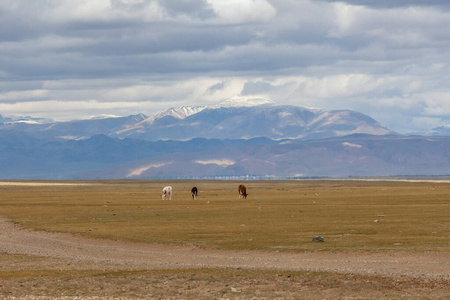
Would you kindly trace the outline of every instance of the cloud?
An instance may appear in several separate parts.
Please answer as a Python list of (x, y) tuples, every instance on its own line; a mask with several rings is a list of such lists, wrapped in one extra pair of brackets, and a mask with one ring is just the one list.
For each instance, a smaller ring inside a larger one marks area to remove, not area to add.
[(46, 97), (47, 95), (47, 90), (38, 89), (36, 90), (17, 91), (13, 91), (2, 93), (0, 93), (0, 101), (5, 102), (15, 102), (19, 100), (23, 101), (25, 100), (34, 99), (34, 100), (38, 99), (42, 99)]
[(205, 94), (210, 95), (214, 94), (214, 93), (223, 91), (225, 88), (227, 84), (223, 81), (219, 81), (221, 82), (216, 83), (213, 85), (207, 88)]
[(203, 20), (213, 18), (215, 15), (214, 10), (208, 2), (204, 0), (162, 0), (158, 2), (167, 11), (169, 15), (176, 16), (178, 15), (189, 16), (194, 19), (198, 19)]
[(426, 105), (425, 106), (424, 113), (429, 116), (439, 116), (446, 117), (450, 116), (450, 89), (445, 91), (434, 91), (421, 95), (421, 99), (423, 99)]
[(275, 16), (276, 12), (275, 8), (270, 3), (265, 0), (230, 0), (226, 1), (218, 0), (208, 0), (209, 3), (217, 16), (220, 23), (231, 24), (239, 23), (260, 22), (268, 21)]
[(214, 0), (80, 0), (52, 1), (2, 0), (0, 4), (0, 104), (1, 114), (46, 114), (36, 104), (55, 105), (48, 113), (57, 118), (73, 118), (101, 113), (115, 114), (156, 113), (171, 106), (213, 104), (237, 95), (258, 96), (270, 98), (280, 104), (292, 104), (329, 109), (354, 109), (370, 115), (388, 126), (405, 129), (408, 124), (414, 130), (427, 123), (413, 120), (440, 120), (447, 123), (447, 113), (450, 47), (450, 30), (450, 11), (445, 1), (385, 1), (239, 0), (226, 1)]
[(250, 81), (246, 82), (241, 92), (242, 95), (250, 95), (267, 94), (274, 90), (275, 88), (270, 82), (259, 80), (255, 81)]
[(100, 102), (94, 100), (78, 101), (43, 100), (45, 101), (20, 102), (10, 103), (0, 103), (0, 111), (6, 115), (16, 115), (19, 111), (21, 116), (28, 115), (39, 117), (44, 117), (53, 118), (61, 120), (72, 120), (74, 114), (82, 116), (82, 118), (89, 118), (103, 113), (106, 111), (125, 111), (128, 109), (133, 108), (144, 109), (147, 103), (126, 101), (122, 102), (108, 102), (104, 101)]
[(441, 7), (450, 7), (450, 5), (447, 1), (435, 0), (406, 0), (408, 1), (402, 0), (363, 0), (365, 1), (357, 0), (323, 0), (321, 1), (336, 2), (344, 2), (351, 5), (360, 6), (372, 7), (380, 9), (387, 8), (400, 8), (416, 6), (421, 7), (425, 6), (426, 7), (432, 6)]

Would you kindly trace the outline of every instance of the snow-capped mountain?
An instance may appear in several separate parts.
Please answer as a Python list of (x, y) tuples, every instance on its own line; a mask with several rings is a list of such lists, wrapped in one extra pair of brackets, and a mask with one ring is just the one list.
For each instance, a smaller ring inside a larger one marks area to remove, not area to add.
[(176, 108), (170, 108), (153, 116), (147, 118), (141, 122), (134, 125), (136, 126), (131, 126), (117, 132), (118, 136), (122, 136), (133, 135), (133, 131), (144, 132), (146, 127), (153, 125), (156, 121), (162, 119), (166, 117), (172, 117), (176, 119), (182, 120), (190, 116), (198, 113), (206, 109), (214, 109), (236, 107), (249, 107), (254, 106), (272, 104), (276, 104), (272, 100), (261, 98), (237, 97), (233, 97), (217, 104), (210, 106), (183, 106)]
[(133, 124), (122, 129), (117, 130), (116, 133), (117, 136), (128, 136), (132, 132), (144, 132), (146, 127), (151, 126), (157, 120), (167, 117), (171, 117), (182, 120), (183, 119), (199, 112), (206, 108), (206, 106), (183, 106), (176, 108), (170, 108), (162, 112), (150, 117), (148, 117), (135, 124)]
[(180, 106), (182, 107), (174, 108), (170, 108), (163, 112), (159, 113), (152, 117), (147, 119), (160, 119), (167, 116), (171, 116), (178, 119), (183, 119), (189, 116), (197, 113), (201, 111), (207, 107), (205, 106), (192, 106), (194, 107), (188, 106)]
[(64, 122), (56, 122), (40, 124), (31, 123), (24, 123), (0, 124), (0, 138), (2, 133), (25, 134), (29, 134), (36, 138), (50, 140), (68, 140), (76, 140), (85, 139), (95, 135), (103, 134), (108, 136), (111, 135), (115, 135), (117, 130), (126, 128), (135, 125), (148, 117), (142, 114), (138, 114), (125, 117), (118, 117), (102, 119), (96, 119), (80, 120)]
[(425, 175), (449, 175), (450, 161), (448, 155), (450, 147), (450, 137), (400, 136), (368, 116), (352, 110), (330, 110), (312, 109), (290, 105), (278, 105), (271, 100), (256, 98), (233, 98), (209, 107), (182, 107), (170, 109), (150, 117), (140, 114), (124, 117), (83, 120), (42, 124), (14, 123), (6, 118), (0, 118), (0, 179), (85, 179), (108, 178), (189, 178), (254, 175), (261, 177), (356, 176)]
[(255, 99), (233, 98), (222, 103), (209, 107), (204, 107), (185, 117), (177, 117), (177, 114), (170, 110), (144, 120), (138, 124), (116, 132), (117, 137), (129, 137), (148, 140), (168, 139), (183, 140), (200, 137), (209, 138), (227, 138), (231, 139), (242, 138), (265, 137), (273, 139), (313, 139), (340, 136), (356, 133), (363, 133), (381, 135), (394, 133), (390, 129), (385, 127), (366, 115), (350, 110), (340, 110), (328, 111), (289, 105), (277, 105), (272, 101), (265, 99)]
[(32, 133), (37, 137), (53, 138), (57, 139), (61, 137), (75, 139), (86, 138), (98, 134), (103, 134), (110, 137), (131, 138), (153, 141), (160, 140), (188, 140), (194, 138), (248, 139), (255, 137), (266, 137), (272, 139), (303, 139), (307, 140), (343, 136), (356, 133), (382, 135), (395, 133), (368, 116), (351, 110), (326, 110), (312, 109), (290, 105), (278, 105), (269, 99), (235, 97), (213, 106), (207, 107), (203, 106), (171, 108), (165, 111), (150, 117), (140, 114), (132, 116), (116, 118), (96, 119), (44, 124), (22, 124), (18, 126), (0, 127), (0, 130), (16, 130)]
[(20, 123), (31, 124), (46, 124), (55, 122), (51, 119), (47, 118), (42, 118), (26, 116), (6, 117), (2, 117), (0, 114), (0, 124), (16, 124)]

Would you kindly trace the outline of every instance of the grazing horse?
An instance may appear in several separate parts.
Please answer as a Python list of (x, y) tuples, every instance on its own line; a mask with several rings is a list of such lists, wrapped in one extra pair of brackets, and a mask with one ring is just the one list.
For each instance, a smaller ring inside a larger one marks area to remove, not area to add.
[(241, 184), (238, 188), (239, 198), (241, 198), (241, 194), (245, 200), (248, 195), (246, 191), (246, 187), (245, 186)]
[(168, 196), (170, 201), (171, 200), (172, 194), (172, 188), (171, 186), (167, 186), (163, 188), (162, 193), (162, 200), (166, 200), (167, 198)]
[(194, 202), (196, 200), (198, 195), (198, 191), (197, 187), (193, 187), (191, 190), (191, 194), (193, 198)]

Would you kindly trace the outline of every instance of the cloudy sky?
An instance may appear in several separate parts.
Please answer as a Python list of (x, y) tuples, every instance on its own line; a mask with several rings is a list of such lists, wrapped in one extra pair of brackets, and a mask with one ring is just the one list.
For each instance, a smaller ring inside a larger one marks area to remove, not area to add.
[(450, 123), (450, 0), (349, 0), (345, 1), (321, 0), (12, 0), (0, 0), (0, 112), (1, 116), (28, 115), (64, 120), (87, 118), (98, 115), (127, 115), (141, 113), (152, 115), (171, 107), (202, 105), (212, 105), (234, 96), (265, 97), (279, 103), (326, 109), (352, 109), (369, 115), (385, 125), (401, 133), (432, 128)]

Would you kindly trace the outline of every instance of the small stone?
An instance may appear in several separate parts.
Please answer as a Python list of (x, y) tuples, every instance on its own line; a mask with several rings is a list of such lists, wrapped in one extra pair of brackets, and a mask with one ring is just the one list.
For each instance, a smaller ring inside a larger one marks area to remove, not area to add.
[(324, 242), (324, 237), (320, 236), (316, 236), (311, 240), (314, 242)]

